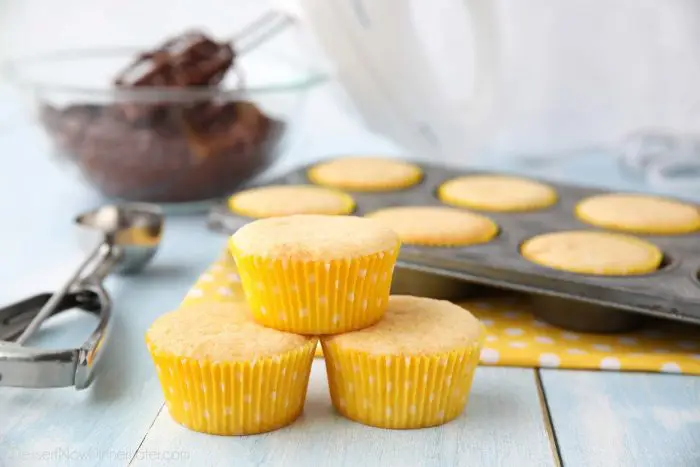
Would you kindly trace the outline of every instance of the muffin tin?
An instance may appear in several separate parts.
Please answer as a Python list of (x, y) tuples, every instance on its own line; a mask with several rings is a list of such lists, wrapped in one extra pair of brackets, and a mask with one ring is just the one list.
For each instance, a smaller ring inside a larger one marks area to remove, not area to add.
[[(573, 230), (602, 230), (579, 221), (574, 214), (575, 205), (584, 198), (609, 191), (540, 180), (557, 190), (559, 199), (552, 207), (535, 211), (515, 213), (484, 212), (500, 226), (499, 236), (487, 243), (463, 247), (427, 247), (402, 245), (396, 274), (408, 274), (408, 280), (397, 281), (405, 293), (435, 297), (435, 291), (444, 298), (457, 298), (458, 294), (478, 291), (472, 285), (488, 286), (530, 294), (535, 304), (534, 310), (542, 319), (560, 327), (586, 332), (618, 332), (643, 325), (649, 316), (700, 324), (700, 233), (669, 236), (639, 236), (658, 246), (664, 252), (664, 262), (659, 270), (649, 274), (637, 276), (598, 276), (565, 272), (537, 265), (522, 257), (518, 249), (525, 240), (547, 232)], [(362, 215), (386, 207), (410, 205), (419, 206), (446, 206), (436, 196), (437, 189), (441, 184), (458, 176), (489, 173), (414, 162), (424, 170), (423, 180), (412, 187), (398, 191), (375, 193), (350, 192), (357, 205), (354, 215)], [(213, 208), (208, 219), (209, 229), (229, 234), (253, 219), (234, 215), (223, 202)], [(305, 175), (311, 164), (270, 181), (265, 185), (310, 183)], [(443, 281), (428, 280), (429, 275), (442, 277)], [(458, 281), (465, 281), (462, 289)]]

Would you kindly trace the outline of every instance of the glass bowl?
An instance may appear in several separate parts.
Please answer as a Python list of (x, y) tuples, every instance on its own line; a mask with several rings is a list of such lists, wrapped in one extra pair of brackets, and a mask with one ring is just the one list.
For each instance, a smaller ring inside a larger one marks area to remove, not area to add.
[(154, 87), (116, 88), (111, 85), (114, 79), (140, 52), (132, 49), (100, 49), (62, 52), (13, 61), (5, 64), (4, 71), (9, 80), (24, 92), (33, 114), (49, 136), (56, 155), (78, 168), (87, 182), (108, 198), (165, 204), (200, 203), (226, 196), (268, 168), (286, 147), (294, 124), (298, 121), (306, 91), (324, 79), (321, 75), (289, 58), (253, 53), (237, 59), (235, 67), (217, 87), (159, 88)]

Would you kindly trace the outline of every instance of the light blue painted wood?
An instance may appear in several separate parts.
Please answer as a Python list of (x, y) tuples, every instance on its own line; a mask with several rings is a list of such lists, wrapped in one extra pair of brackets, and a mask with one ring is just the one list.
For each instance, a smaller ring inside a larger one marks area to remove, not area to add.
[(336, 414), (330, 404), (323, 361), (315, 361), (305, 411), (297, 422), (284, 429), (261, 435), (245, 437), (218, 437), (192, 432), (175, 423), (164, 408), (151, 429), (134, 461), (135, 466), (168, 465), (176, 459), (184, 465), (265, 466), (305, 467), (310, 466), (416, 467), (441, 466), (496, 466), (545, 467), (555, 465), (543, 421), (533, 370), (509, 368), (478, 368), (467, 412), (454, 421), (441, 427), (419, 430), (396, 431), (373, 428), (349, 421)]
[(563, 462), (566, 467), (687, 467), (700, 465), (700, 377), (679, 375), (645, 374), (542, 370), (542, 380)]
[[(113, 332), (105, 350), (98, 377), (91, 388), (80, 393), (72, 389), (37, 390), (15, 389), (0, 389), (0, 465), (98, 465), (101, 461), (106, 465), (125, 464), (146, 433), (162, 404), (157, 381), (143, 341), (144, 331), (158, 315), (176, 306), (198, 274), (221, 252), (222, 240), (204, 232), (203, 227), (182, 219), (170, 220), (161, 254), (149, 269), (137, 277), (111, 280), (109, 286), (115, 302)], [(61, 327), (55, 326), (34, 342), (41, 346), (79, 345), (91, 330), (94, 321), (76, 313), (61, 320)]]

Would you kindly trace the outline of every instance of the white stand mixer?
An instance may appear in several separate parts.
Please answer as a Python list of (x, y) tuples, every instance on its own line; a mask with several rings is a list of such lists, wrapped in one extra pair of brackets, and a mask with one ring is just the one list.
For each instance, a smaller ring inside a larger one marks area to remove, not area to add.
[[(328, 2), (321, 0), (279, 0), (279, 9), (293, 18), (310, 42), (321, 50), (350, 100), (368, 128), (393, 140), (411, 154), (452, 163), (518, 155), (526, 165), (528, 160), (556, 161), (591, 149), (608, 152), (642, 174), (652, 186), (686, 192), (700, 190), (697, 177), (679, 179), (675, 167), (682, 163), (684, 173), (700, 172), (700, 138), (693, 135), (700, 119), (700, 93), (691, 76), (700, 75), (700, 62), (692, 41), (700, 27), (688, 19), (692, 6), (679, 0), (662, 5), (628, 0), (612, 0), (602, 12), (590, 3), (577, 0), (564, 4), (548, 0), (538, 0), (527, 5), (509, 0), (377, 0), (348, 0)], [(658, 151), (650, 158), (647, 142), (656, 146), (660, 136), (677, 142), (669, 146), (699, 149)], [(654, 27), (663, 42), (648, 42), (648, 27)]]
[[(464, 3), (441, 0), (423, 4), (423, 11), (412, 8), (411, 2), (395, 1), (360, 1), (326, 2), (322, 0), (302, 0), (297, 3), (283, 2), (282, 6), (303, 24), (302, 30), (310, 33), (311, 41), (321, 48), (325, 56), (331, 58), (334, 75), (350, 96), (352, 105), (362, 117), (368, 128), (393, 140), (416, 155), (434, 156), (447, 161), (458, 161), (471, 152), (483, 150), (482, 144), (489, 133), (486, 127), (490, 121), (492, 87), (497, 75), (496, 48), (498, 37), (495, 33), (494, 11), (490, 0), (477, 0)], [(440, 42), (446, 36), (438, 37), (436, 42), (418, 34), (414, 26), (415, 15), (419, 15), (422, 22), (431, 21), (437, 25), (449, 22), (448, 34), (452, 40), (475, 45), (473, 53), (465, 45), (465, 55), (446, 61)]]

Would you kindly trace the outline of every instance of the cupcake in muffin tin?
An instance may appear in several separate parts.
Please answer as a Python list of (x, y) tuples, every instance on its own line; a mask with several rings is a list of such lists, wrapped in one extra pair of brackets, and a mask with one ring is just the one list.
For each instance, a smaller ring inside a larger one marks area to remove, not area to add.
[(648, 195), (632, 194), (603, 194), (584, 199), (576, 205), (575, 214), (579, 219), (587, 224), (602, 228), (636, 234), (659, 235), (682, 235), (696, 232), (700, 230), (700, 209), (690, 204)]
[(383, 157), (364, 157), (356, 156), (335, 159), (317, 164), (308, 169), (307, 175), (310, 181), (317, 184), (351, 191), (364, 192), (387, 192), (409, 188), (420, 182), (423, 175), (421, 168), (415, 164), (397, 159), (391, 159)]
[(540, 182), (518, 177), (499, 175), (468, 175), (447, 181), (438, 188), (438, 197), (445, 203), (450, 205), (478, 210), (494, 212), (526, 212), (549, 208), (557, 202), (557, 191), (550, 186)]
[[(566, 272), (604, 277), (631, 277), (653, 273), (661, 267), (663, 259), (663, 252), (652, 243), (632, 236), (615, 233), (588, 231), (564, 231), (536, 236), (523, 243), (520, 250), (524, 258), (544, 267)], [(573, 302), (568, 300), (550, 296), (532, 296), (533, 313), (546, 322), (573, 331), (603, 333), (627, 331), (645, 324), (645, 320), (637, 315), (594, 304)]]
[(228, 206), (232, 213), (251, 218), (261, 218), (276, 217), (299, 214), (344, 215), (351, 214), (355, 207), (352, 197), (340, 191), (311, 185), (280, 185), (255, 188), (243, 191), (232, 196), (228, 200)]

